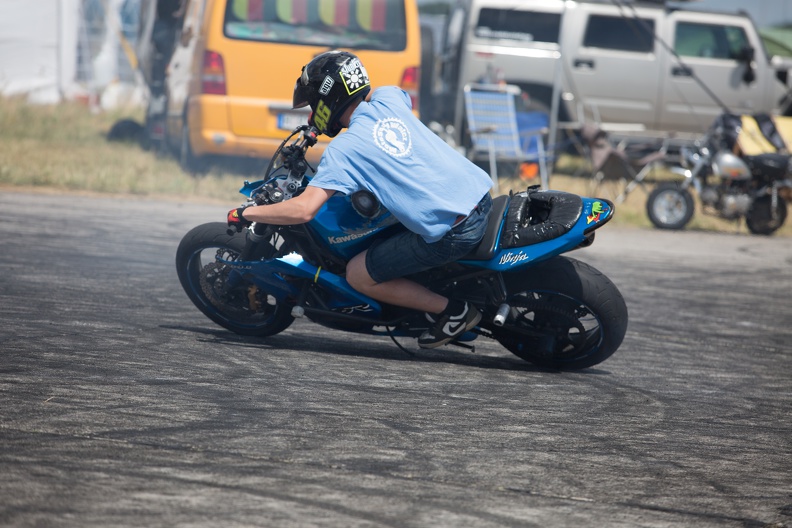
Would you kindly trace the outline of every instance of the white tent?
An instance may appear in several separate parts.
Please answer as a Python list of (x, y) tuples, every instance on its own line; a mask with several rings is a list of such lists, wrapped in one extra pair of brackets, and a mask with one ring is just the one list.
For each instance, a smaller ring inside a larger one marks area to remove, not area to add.
[[(0, 96), (24, 95), (32, 103), (54, 103), (86, 95), (105, 107), (140, 103), (139, 84), (130, 74), (130, 60), (121, 50), (122, 23), (120, 14), (125, 5), (128, 12), (137, 13), (140, 0), (0, 0)], [(120, 79), (120, 66), (126, 66), (126, 79)], [(135, 21), (132, 30), (137, 30)]]
[(0, 4), (0, 93), (7, 95), (26, 94), (32, 102), (49, 103), (58, 101), (70, 95), (76, 88), (74, 84), (77, 59), (80, 0), (3, 0)]

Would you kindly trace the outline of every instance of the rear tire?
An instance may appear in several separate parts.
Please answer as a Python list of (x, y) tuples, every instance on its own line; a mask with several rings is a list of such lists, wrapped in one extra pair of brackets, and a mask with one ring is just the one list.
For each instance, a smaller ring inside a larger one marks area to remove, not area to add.
[(576, 370), (591, 367), (609, 358), (622, 343), (628, 324), (627, 306), (617, 287), (604, 275), (588, 264), (566, 257), (557, 257), (519, 274), (504, 274), (509, 296), (507, 301), (512, 308), (505, 325), (501, 327), (491, 326), (493, 337), (512, 353), (525, 360), (539, 366), (561, 370)]
[(209, 223), (195, 227), (184, 236), (177, 250), (176, 264), (179, 281), (190, 299), (200, 311), (217, 324), (240, 335), (267, 336), (274, 335), (288, 328), (294, 320), (290, 312), (290, 307), (282, 304), (254, 285), (240, 280), (232, 285), (228, 279), (233, 268), (217, 260), (234, 261), (245, 247), (246, 233), (229, 234), (225, 223)]
[(787, 216), (787, 204), (780, 196), (777, 198), (776, 217), (774, 220), (772, 213), (772, 198), (769, 194), (760, 197), (753, 201), (746, 215), (746, 225), (748, 229), (752, 234), (763, 235), (771, 235), (783, 225)]
[(684, 228), (691, 219), (695, 209), (693, 197), (688, 190), (675, 183), (660, 183), (652, 190), (647, 199), (646, 208), (647, 214), (652, 224), (656, 227), (662, 229), (678, 230)]

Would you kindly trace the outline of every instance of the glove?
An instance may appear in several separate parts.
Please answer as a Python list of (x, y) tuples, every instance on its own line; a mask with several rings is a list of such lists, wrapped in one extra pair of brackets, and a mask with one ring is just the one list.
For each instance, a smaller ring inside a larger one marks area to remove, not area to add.
[(243, 211), (249, 206), (243, 206), (229, 211), (227, 217), (227, 222), (229, 227), (235, 228), (238, 233), (243, 229), (251, 225), (253, 223), (243, 217)]

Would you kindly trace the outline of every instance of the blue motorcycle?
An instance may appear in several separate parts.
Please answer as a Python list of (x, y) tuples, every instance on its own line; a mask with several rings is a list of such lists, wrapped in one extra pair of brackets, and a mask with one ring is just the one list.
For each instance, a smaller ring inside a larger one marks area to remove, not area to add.
[[(477, 249), (461, 260), (409, 277), (443, 295), (472, 302), (484, 313), (480, 325), (450, 344), (471, 348), (470, 342), (481, 337), (494, 339), (517, 356), (538, 366), (563, 370), (588, 368), (609, 358), (622, 343), (628, 323), (627, 308), (620, 291), (606, 276), (587, 264), (561, 254), (592, 244), (596, 230), (610, 220), (614, 213), (613, 204), (607, 200), (586, 198), (564, 192), (529, 188), (524, 192), (494, 198), (486, 234)], [(430, 324), (424, 313), (379, 302), (351, 288), (344, 277), (346, 263), (380, 237), (389, 237), (397, 230), (406, 229), (366, 190), (348, 196), (338, 193), (327, 202), (313, 220), (306, 224), (283, 226), (255, 224), (238, 233), (223, 222), (203, 224), (186, 233), (177, 250), (176, 261), (179, 280), (192, 302), (212, 321), (238, 334), (265, 337), (281, 332), (302, 316), (320, 325), (349, 332), (390, 336), (399, 347), (397, 336), (417, 338)], [(305, 125), (297, 128), (282, 143), (266, 170), (266, 178), (253, 183), (246, 181), (241, 191), (254, 204), (274, 204), (298, 195), (310, 181), (305, 153), (316, 141), (317, 131)]]

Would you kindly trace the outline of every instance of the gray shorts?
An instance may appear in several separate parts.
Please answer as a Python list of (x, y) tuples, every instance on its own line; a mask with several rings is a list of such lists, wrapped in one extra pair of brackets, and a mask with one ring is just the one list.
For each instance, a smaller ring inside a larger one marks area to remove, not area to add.
[(492, 201), (488, 192), (474, 210), (465, 220), (456, 225), (437, 242), (427, 243), (421, 236), (409, 231), (405, 231), (386, 239), (375, 242), (368, 250), (366, 256), (366, 270), (371, 277), (377, 284), (430, 269), (460, 259), (474, 249), (482, 239), (487, 226), (488, 215), (492, 206)]

